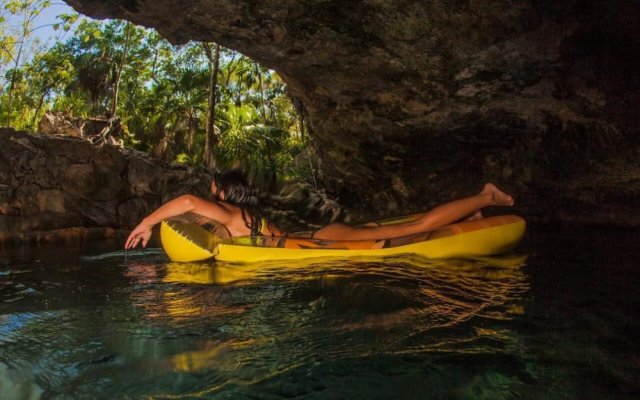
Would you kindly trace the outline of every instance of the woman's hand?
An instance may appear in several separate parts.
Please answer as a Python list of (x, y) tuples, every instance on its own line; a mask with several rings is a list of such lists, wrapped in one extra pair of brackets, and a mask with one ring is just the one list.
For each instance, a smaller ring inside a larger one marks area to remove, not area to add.
[(210, 202), (192, 195), (182, 195), (164, 204), (145, 218), (134, 229), (129, 236), (125, 244), (126, 249), (135, 248), (140, 242), (144, 248), (150, 239), (152, 227), (164, 220), (169, 218), (187, 213), (193, 213), (224, 225), (241, 218), (241, 212), (239, 208), (231, 205), (222, 206), (217, 202)]
[(131, 232), (125, 244), (125, 249), (135, 248), (141, 241), (143, 249), (151, 238), (152, 232), (152, 226), (147, 225), (143, 221)]

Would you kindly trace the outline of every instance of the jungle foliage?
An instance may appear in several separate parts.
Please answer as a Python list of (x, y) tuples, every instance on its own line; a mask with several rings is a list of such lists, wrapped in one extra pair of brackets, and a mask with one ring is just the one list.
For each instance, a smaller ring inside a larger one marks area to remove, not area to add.
[[(123, 125), (125, 146), (140, 150), (167, 161), (218, 168), (241, 166), (268, 182), (294, 177), (310, 177), (310, 163), (301, 163), (302, 167), (294, 167), (296, 157), (309, 145), (302, 120), (286, 93), (286, 86), (276, 73), (259, 65), (244, 55), (213, 43), (191, 43), (180, 46), (171, 45), (153, 30), (148, 30), (120, 20), (97, 21), (81, 18), (77, 14), (59, 15), (52, 27), (60, 32), (67, 31), (66, 38), (48, 47), (40, 45), (34, 33), (39, 27), (33, 23), (40, 12), (50, 6), (50, 2), (41, 0), (13, 0), (6, 3), (0, 11), (0, 125), (35, 132), (45, 111), (63, 112), (74, 117), (117, 116)], [(7, 24), (10, 19), (19, 22), (19, 26)]]

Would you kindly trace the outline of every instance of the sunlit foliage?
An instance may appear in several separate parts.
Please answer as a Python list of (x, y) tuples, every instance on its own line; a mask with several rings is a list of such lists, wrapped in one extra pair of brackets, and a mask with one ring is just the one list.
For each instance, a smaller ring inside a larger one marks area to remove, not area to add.
[[(58, 29), (72, 29), (67, 40), (56, 43), (48, 49), (37, 49), (28, 60), (20, 57), (19, 45), (27, 44), (35, 26), (30, 25), (18, 32), (11, 32), (7, 29), (5, 16), (22, 13), (27, 20), (49, 5), (49, 1), (15, 0), (3, 7), (0, 16), (0, 71), (2, 75), (0, 93), (0, 124), (35, 132), (39, 121), (47, 109), (76, 117), (119, 116), (125, 132), (123, 140), (126, 146), (140, 150), (167, 161), (191, 164), (204, 164), (206, 113), (212, 108), (215, 137), (213, 152), (216, 168), (242, 166), (254, 176), (271, 185), (292, 175), (290, 165), (295, 156), (308, 145), (306, 136), (302, 134), (298, 116), (286, 94), (286, 86), (276, 74), (237, 52), (220, 47), (218, 60), (213, 58), (210, 44), (192, 43), (174, 47), (155, 32), (118, 20), (96, 21), (78, 19), (77, 15), (60, 15), (53, 26)], [(218, 73), (213, 75), (214, 62), (218, 65)]]

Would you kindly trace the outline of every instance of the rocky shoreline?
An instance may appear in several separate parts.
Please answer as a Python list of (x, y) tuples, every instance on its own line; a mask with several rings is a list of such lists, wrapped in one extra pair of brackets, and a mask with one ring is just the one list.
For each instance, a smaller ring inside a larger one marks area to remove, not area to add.
[[(9, 129), (0, 129), (0, 243), (43, 242), (62, 240), (93, 239), (119, 236), (163, 202), (184, 193), (190, 193), (206, 197), (212, 172), (170, 164), (150, 157), (142, 153), (107, 144), (95, 145), (83, 139), (63, 136), (30, 134)], [(511, 212), (521, 215), (531, 222), (628, 227), (640, 227), (640, 211), (636, 205), (640, 195), (640, 169), (632, 159), (620, 158), (598, 163), (585, 174), (568, 179), (547, 179), (537, 186), (527, 187), (515, 193), (518, 204)], [(398, 215), (390, 209), (386, 214), (373, 212), (365, 206), (345, 211), (328, 199), (319, 199), (312, 191), (299, 191), (287, 198), (272, 196), (267, 201), (271, 215), (281, 224), (288, 224), (299, 228), (309, 223), (326, 223), (338, 216), (351, 218), (351, 222), (365, 219)]]
[[(171, 164), (150, 157), (146, 154), (106, 143), (98, 145), (79, 137), (33, 134), (0, 127), (0, 244), (93, 239), (121, 236), (145, 216), (164, 202), (185, 193), (207, 197), (213, 173), (203, 168), (191, 168), (183, 165)], [(279, 224), (301, 230), (313, 223), (325, 223), (337, 217), (340, 212), (339, 206), (318, 192), (300, 184), (278, 194), (259, 194), (269, 216)]]
[(97, 146), (84, 139), (65, 136), (29, 134), (8, 129), (0, 129), (0, 242), (50, 240), (67, 237), (90, 237), (114, 235), (117, 230), (126, 229), (163, 202), (182, 193), (191, 193), (205, 195), (212, 174), (202, 170), (195, 170), (158, 161), (136, 151), (126, 150), (107, 144)]

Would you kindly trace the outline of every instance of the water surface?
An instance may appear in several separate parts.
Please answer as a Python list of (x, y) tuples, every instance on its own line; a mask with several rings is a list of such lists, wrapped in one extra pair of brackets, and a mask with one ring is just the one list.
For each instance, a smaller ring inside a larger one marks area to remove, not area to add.
[(304, 398), (421, 399), (634, 399), (640, 397), (639, 292), (640, 232), (591, 229), (576, 231), (532, 228), (516, 253), (494, 258), (438, 260), (403, 257), (380, 260), (320, 260), (246, 265), (169, 262), (160, 249), (124, 252), (116, 242), (50, 247), (2, 249), (0, 264), (0, 388), (3, 398), (199, 398), (260, 399)]

